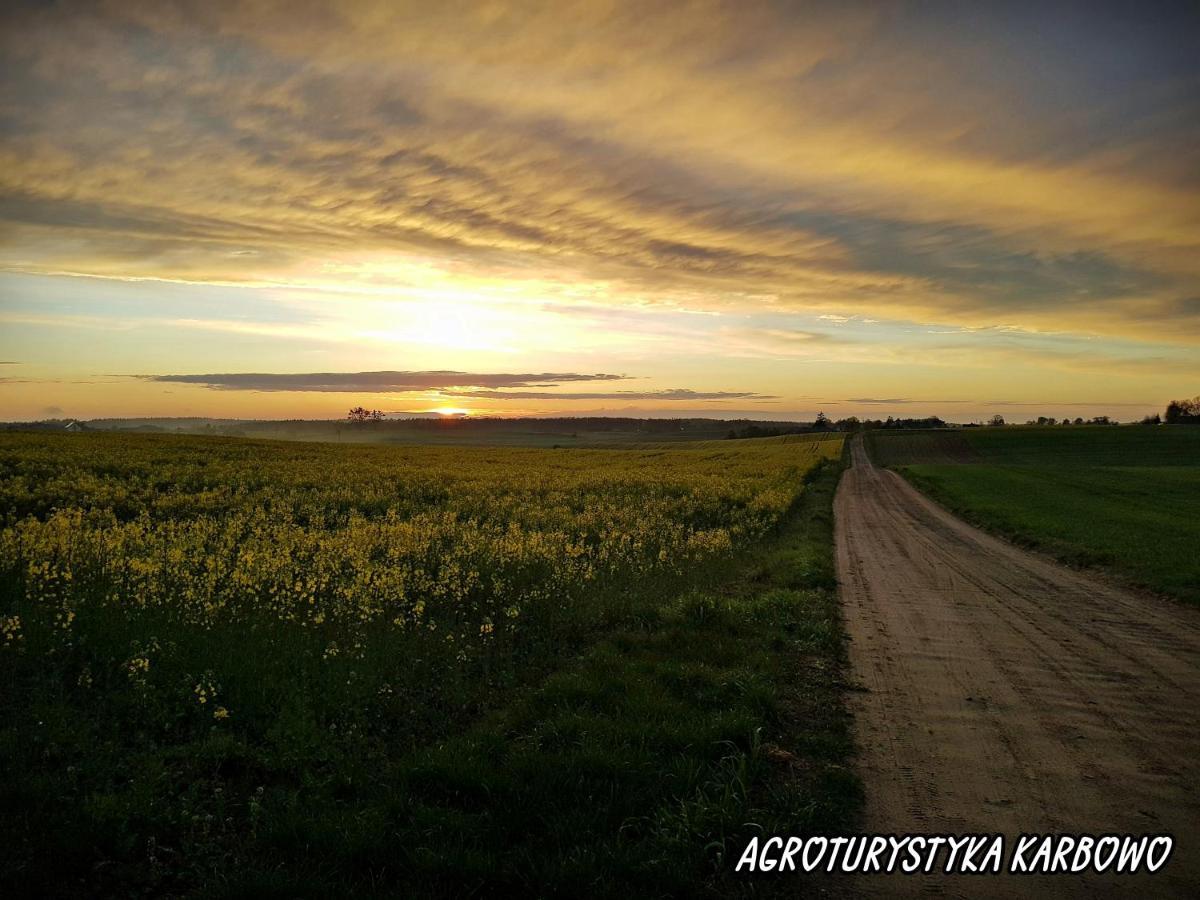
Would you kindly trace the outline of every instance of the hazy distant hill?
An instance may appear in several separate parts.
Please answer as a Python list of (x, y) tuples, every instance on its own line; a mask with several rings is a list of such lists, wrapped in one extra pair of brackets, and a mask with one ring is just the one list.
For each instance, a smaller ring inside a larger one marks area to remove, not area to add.
[[(549, 446), (597, 446), (656, 441), (720, 439), (745, 432), (748, 427), (772, 433), (793, 432), (807, 428), (804, 423), (784, 421), (768, 422), (743, 419), (724, 420), (701, 418), (656, 419), (611, 417), (533, 418), (450, 417), (435, 414), (431, 417), (392, 418), (377, 422), (353, 424), (342, 420), (246, 420), (191, 417), (94, 419), (82, 424), (89, 430), (221, 435), (289, 440), (411, 444), (470, 444)], [(4, 427), (55, 431), (65, 427), (66, 421), (53, 423), (14, 423)]]

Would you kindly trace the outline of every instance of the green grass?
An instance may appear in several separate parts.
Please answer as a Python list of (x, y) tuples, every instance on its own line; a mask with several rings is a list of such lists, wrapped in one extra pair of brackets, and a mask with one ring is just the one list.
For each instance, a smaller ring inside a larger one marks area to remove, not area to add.
[(396, 896), (693, 896), (761, 893), (786, 884), (732, 880), (731, 865), (744, 841), (757, 832), (843, 831), (853, 826), (859, 805), (859, 785), (846, 766), (851, 747), (848, 718), (842, 704), (844, 647), (833, 573), (831, 504), (839, 467), (828, 463), (809, 474), (807, 488), (779, 531), (717, 572), (706, 568), (675, 596), (619, 605), (627, 611), (542, 679), (492, 695), (493, 709), (433, 744), (409, 749), (390, 744), (384, 731), (355, 733), (355, 717), (341, 718), (337, 734), (308, 716), (302, 703), (280, 709), (277, 728), (262, 741), (217, 728), (184, 744), (154, 733), (125, 733), (116, 707), (111, 722), (78, 708), (68, 691), (7, 696), (0, 734), (1, 882), (9, 895)]
[(987, 428), (961, 431), (871, 435), (871, 451), (877, 462), (893, 466), (920, 489), (965, 518), (1021, 544), (1050, 553), (1068, 564), (1101, 568), (1132, 584), (1200, 604), (1200, 516), (1196, 513), (1200, 491), (1200, 428), (1174, 427)]
[(1189, 426), (1074, 426), (1016, 427), (1011, 426), (929, 431), (868, 432), (869, 450), (877, 463), (887, 466), (955, 461), (1015, 465), (1087, 466), (1161, 466), (1200, 465), (1200, 428)]

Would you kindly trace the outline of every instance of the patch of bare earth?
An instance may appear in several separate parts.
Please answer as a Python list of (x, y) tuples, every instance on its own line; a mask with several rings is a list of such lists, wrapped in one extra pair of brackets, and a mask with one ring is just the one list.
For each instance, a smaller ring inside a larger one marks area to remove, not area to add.
[(1177, 842), (1170, 864), (1154, 875), (952, 876), (864, 876), (856, 887), (876, 895), (1200, 897), (1200, 613), (1188, 607), (1135, 594), (1032, 555), (967, 525), (924, 497), (895, 473), (872, 466), (859, 438), (852, 445), (853, 465), (844, 475), (835, 502), (837, 562), (854, 675), (864, 690), (851, 694), (860, 748), (859, 764), (867, 792), (866, 831), (882, 833), (1005, 833), (1011, 843), (1019, 833), (1171, 833)]

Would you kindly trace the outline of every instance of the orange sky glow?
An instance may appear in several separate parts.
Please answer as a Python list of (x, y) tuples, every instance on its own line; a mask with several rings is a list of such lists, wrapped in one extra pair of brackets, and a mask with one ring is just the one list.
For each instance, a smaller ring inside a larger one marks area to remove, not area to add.
[(217, 2), (125, 3), (6, 6), (0, 34), (5, 63), (0, 95), (0, 419), (151, 416), (335, 418), (359, 404), (393, 413), (440, 411), (476, 415), (697, 415), (776, 418), (939, 414), (948, 419), (1109, 414), (1128, 421), (1200, 388), (1200, 20), (1188, 5), (1076, 4), (454, 3)]

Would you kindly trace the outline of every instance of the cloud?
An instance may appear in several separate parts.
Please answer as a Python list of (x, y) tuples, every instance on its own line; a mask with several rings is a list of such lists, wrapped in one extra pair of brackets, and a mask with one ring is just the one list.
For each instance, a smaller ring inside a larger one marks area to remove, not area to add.
[(762, 401), (772, 401), (781, 399), (777, 396), (747, 391), (714, 391), (708, 392), (677, 388), (651, 391), (580, 392), (550, 392), (475, 390), (468, 391), (452, 390), (444, 392), (449, 396), (465, 398), (500, 400), (516, 399), (523, 400), (652, 400), (677, 401), (726, 400), (738, 399)]
[(965, 344), (934, 345), (923, 352), (922, 358), (935, 365), (944, 366), (989, 368), (1001, 371), (1046, 370), (1086, 373), (1110, 377), (1155, 377), (1172, 376), (1179, 379), (1194, 379), (1200, 376), (1200, 360), (1195, 353), (1166, 352), (1148, 355), (1144, 353), (1117, 352), (1101, 347), (1094, 348), (1069, 344), (1062, 346), (1031, 344), (1002, 344), (988, 346)]
[(783, 328), (725, 327), (717, 331), (716, 335), (723, 353), (740, 357), (813, 358), (819, 354), (823, 356), (834, 350), (842, 352), (854, 346), (859, 342), (826, 333), (799, 328)]
[(181, 374), (134, 376), (152, 382), (201, 385), (214, 390), (231, 391), (361, 393), (402, 393), (434, 391), (447, 398), (502, 400), (609, 400), (713, 401), (738, 400), (775, 401), (778, 397), (751, 391), (699, 391), (681, 388), (643, 391), (624, 390), (612, 392), (532, 390), (522, 388), (556, 388), (563, 384), (587, 382), (608, 382), (628, 380), (629, 376), (602, 373), (592, 374), (566, 373), (473, 373), (454, 371), (381, 371), (377, 372), (269, 374), (265, 373)]
[[(974, 400), (952, 399), (925, 399), (903, 398), (850, 398), (840, 402), (870, 405), (944, 404), (951, 404), (974, 403), (979, 402)], [(988, 401), (993, 403), (998, 401)]]
[(1028, 325), (1186, 341), (1200, 256), (1195, 146), (1200, 134), (1193, 16), (1176, 9), (1134, 19), (1067, 3), (1030, 20), (1032, 6), (997, 5), (952, 13), (940, 5), (731, 6), (710, 2), (646, 4), (305, 4), (303, 16), (276, 2), (235, 5), (184, 0), (162, 8), (137, 3), (29, 5), (4, 20), (4, 136), (0, 143), (0, 267), (246, 283), (307, 283), (320, 261), (399, 256), (437, 259), (451, 273), (480, 277), (535, 273), (579, 285), (603, 285), (609, 304), (685, 299), (695, 308), (830, 310), (830, 316), (877, 314), (979, 326), (1000, 318)]
[(383, 393), (482, 387), (550, 387), (562, 383), (587, 382), (607, 382), (625, 380), (628, 376), (611, 374), (547, 373), (529, 374), (473, 373), (454, 371), (378, 371), (350, 373), (292, 373), (284, 374), (250, 373), (148, 375), (137, 377), (156, 382), (202, 385), (212, 389), (232, 391), (357, 392)]

